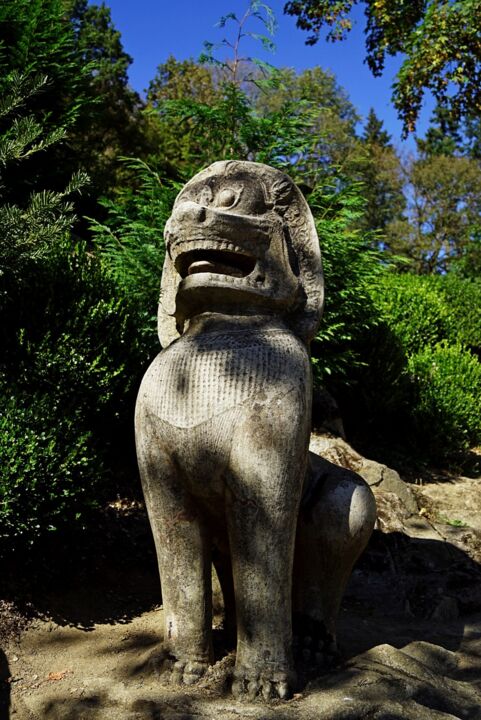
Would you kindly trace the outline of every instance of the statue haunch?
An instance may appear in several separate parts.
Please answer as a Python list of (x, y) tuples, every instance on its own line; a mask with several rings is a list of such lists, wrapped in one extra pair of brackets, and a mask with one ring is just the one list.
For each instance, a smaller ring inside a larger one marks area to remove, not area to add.
[(163, 271), (159, 312), (159, 336), (163, 349), (148, 369), (141, 386), (136, 409), (136, 441), (144, 493), (156, 547), (161, 578), (165, 625), (163, 656), (168, 658), (173, 681), (190, 684), (199, 679), (213, 659), (211, 636), (212, 617), (211, 566), (214, 562), (224, 595), (226, 625), (237, 628), (237, 655), (232, 689), (235, 695), (288, 698), (295, 681), (293, 658), (293, 632), (308, 635), (313, 658), (335, 647), (335, 622), (340, 600), (354, 563), (365, 546), (375, 523), (375, 504), (371, 493), (360, 477), (309, 454), (312, 382), (308, 344), (317, 331), (323, 303), (323, 285), (319, 246), (312, 215), (299, 190), (286, 175), (267, 166), (247, 161), (216, 162), (189, 181), (177, 198), (165, 231), (167, 254)]

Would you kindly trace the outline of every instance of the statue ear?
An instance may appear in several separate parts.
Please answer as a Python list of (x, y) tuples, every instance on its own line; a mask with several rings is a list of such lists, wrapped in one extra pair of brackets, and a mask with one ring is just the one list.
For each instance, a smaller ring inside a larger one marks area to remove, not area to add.
[(319, 241), (312, 213), (302, 193), (289, 176), (269, 168), (269, 173), (275, 172), (274, 181), (267, 176), (265, 182), (269, 189), (269, 195), (276, 213), (281, 216), (289, 231), (289, 235), (298, 263), (301, 283), (304, 294), (304, 300), (298, 308), (291, 313), (289, 323), (292, 329), (304, 342), (309, 343), (315, 335), (318, 329), (322, 313), (324, 297), (324, 284)]
[(180, 275), (176, 271), (173, 263), (168, 254), (166, 254), (162, 274), (159, 305), (158, 310), (158, 334), (161, 345), (164, 349), (180, 336), (176, 326), (175, 309), (175, 302), (178, 285), (181, 279)]
[(295, 191), (293, 183), (286, 175), (274, 181), (270, 188), (270, 196), (274, 206), (274, 208), (279, 215), (284, 216), (293, 198)]
[(317, 332), (321, 319), (324, 301), (324, 283), (319, 241), (312, 213), (304, 197), (298, 188), (293, 185), (293, 193), (283, 215), (284, 220), (287, 224), (299, 265), (300, 279), (305, 295), (305, 302), (302, 307), (293, 313), (290, 324), (295, 333), (308, 343), (313, 339)]

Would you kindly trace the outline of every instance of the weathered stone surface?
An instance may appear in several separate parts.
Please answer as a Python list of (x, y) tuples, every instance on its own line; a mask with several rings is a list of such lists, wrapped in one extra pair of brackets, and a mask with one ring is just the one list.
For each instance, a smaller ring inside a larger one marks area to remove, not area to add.
[(374, 492), (377, 490), (394, 493), (400, 498), (408, 510), (415, 513), (419, 510), (416, 501), (412, 492), (396, 471), (380, 463), (365, 458), (355, 451), (343, 438), (330, 435), (311, 434), (310, 450), (335, 464), (352, 470), (359, 474), (369, 485)]
[(143, 487), (158, 556), (164, 607), (165, 641), (153, 664), (170, 668), (172, 681), (191, 685), (205, 673), (213, 657), (211, 635), (211, 560), (215, 565), (224, 596), (227, 627), (237, 626), (237, 649), (233, 690), (238, 696), (288, 697), (294, 682), (291, 617), (294, 610), (298, 640), (302, 648), (307, 631), (314, 658), (335, 649), (335, 623), (341, 596), (353, 565), (369, 538), (375, 519), (375, 502), (367, 484), (356, 474), (323, 461), (308, 463), (312, 386), (308, 349), (320, 321), (323, 291), (319, 245), (311, 213), (300, 191), (285, 174), (261, 164), (236, 161), (216, 163), (194, 177), (179, 194), (165, 231), (167, 253), (163, 272), (159, 313), (159, 338), (164, 349), (148, 369), (140, 388), (136, 413), (136, 440)]
[(322, 708), (324, 714), (318, 716), (336, 720), (356, 720), (360, 718), (374, 718), (378, 720), (443, 720), (459, 718), (481, 719), (480, 696), (476, 689), (452, 679), (457, 676), (457, 656), (441, 647), (423, 642), (414, 642), (400, 649), (387, 644), (378, 646), (356, 657), (340, 670), (311, 685), (309, 689), (318, 690), (322, 693), (312, 695), (306, 705), (311, 707), (315, 704), (318, 711)]

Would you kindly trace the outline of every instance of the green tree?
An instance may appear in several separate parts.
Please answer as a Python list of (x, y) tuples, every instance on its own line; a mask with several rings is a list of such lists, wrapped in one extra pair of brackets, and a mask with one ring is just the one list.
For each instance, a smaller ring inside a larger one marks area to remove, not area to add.
[(180, 61), (175, 59), (171, 54), (166, 61), (158, 66), (154, 79), (150, 81), (147, 93), (147, 99), (151, 106), (157, 109), (167, 100), (178, 100), (189, 98), (200, 103), (211, 105), (218, 99), (218, 92), (212, 70), (204, 65), (197, 63), (193, 59)]
[[(322, 177), (333, 173), (332, 165), (336, 165), (336, 172), (345, 174), (360, 148), (355, 129), (358, 117), (344, 90), (340, 88), (332, 74), (317, 67), (297, 75), (292, 69), (277, 70), (242, 55), (240, 45), (244, 37), (251, 36), (267, 47), (273, 46), (269, 35), (274, 31), (274, 21), (269, 7), (253, 0), (241, 19), (231, 12), (220, 20), (220, 28), (233, 27), (231, 39), (224, 38), (218, 45), (207, 43), (202, 59), (208, 66), (200, 66), (190, 61), (179, 62), (172, 58), (158, 68), (157, 74), (150, 86), (148, 98), (151, 106), (158, 110), (162, 155), (186, 176), (213, 160), (235, 157), (266, 162), (286, 168), (299, 181), (312, 186)], [(268, 35), (250, 32), (247, 23), (253, 20), (262, 23)], [(229, 51), (229, 56), (221, 61), (213, 53), (220, 47)]]
[[(3, 116), (0, 120), (0, 132), (5, 143), (14, 138), (23, 138), (17, 151), (20, 155), (28, 158), (28, 174), (24, 165), (19, 165), (20, 157), (13, 157), (7, 167), (4, 163), (2, 196), (4, 200), (21, 206), (27, 202), (32, 191), (65, 187), (77, 166), (60, 160), (60, 155), (67, 153), (66, 137), (87, 106), (86, 79), (90, 68), (78, 61), (73, 31), (65, 15), (64, 3), (60, 0), (6, 0), (0, 7), (0, 97), (5, 99)], [(42, 152), (34, 152), (38, 147), (37, 141), (42, 135)], [(50, 135), (56, 142), (46, 141)], [(31, 141), (25, 143), (28, 135)]]
[(424, 155), (463, 155), (481, 161), (481, 113), (473, 108), (461, 120), (453, 117), (449, 110), (441, 105), (436, 105), (429, 126), (424, 139), (417, 138), (418, 149)]
[(363, 183), (363, 196), (365, 200), (365, 211), (360, 221), (365, 229), (371, 231), (378, 231), (385, 234), (390, 223), (401, 218), (405, 205), (405, 200), (403, 192), (403, 180), (399, 158), (392, 144), (390, 135), (383, 129), (383, 122), (376, 116), (375, 111), (371, 107), (362, 137), (362, 152), (359, 163), (359, 177)]
[[(412, 2), (385, 0), (365, 0), (363, 3), (367, 19), (366, 36), (367, 63), (374, 75), (380, 75), (383, 70), (386, 56), (401, 53), (405, 56), (395, 82), (393, 99), (406, 133), (414, 130), (420, 112), (425, 91), (430, 90), (438, 102), (456, 118), (468, 115), (474, 109), (481, 110), (481, 46), (479, 35), (481, 20), (481, 6), (478, 0), (416, 0)], [(327, 37), (331, 40), (343, 39), (352, 26), (350, 15), (358, 0), (289, 0), (284, 7), (286, 13), (296, 16), (298, 27), (311, 33), (307, 41), (308, 45), (316, 43), (323, 28), (327, 28)]]
[(119, 174), (126, 169), (118, 163), (119, 156), (133, 156), (146, 157), (154, 148), (148, 129), (148, 121), (143, 112), (144, 106), (138, 94), (129, 87), (127, 72), (133, 59), (123, 49), (120, 32), (113, 25), (110, 9), (104, 4), (98, 5), (88, 4), (86, 0), (73, 0), (67, 16), (74, 35), (75, 48), (78, 64), (88, 68), (85, 91), (90, 101), (69, 134), (69, 145), (73, 162), (82, 166), (90, 175), (95, 195), (111, 193), (121, 179)]
[[(273, 30), (271, 9), (256, 0), (251, 0), (247, 10), (240, 20), (232, 12), (220, 20), (220, 25), (223, 29), (228, 22), (234, 24), (234, 37), (232, 41), (225, 39), (219, 45), (231, 48), (232, 56), (223, 61), (213, 56), (214, 44), (208, 42), (202, 59), (215, 73), (215, 81), (207, 78), (202, 67), (196, 69), (203, 82), (205, 91), (200, 99), (184, 75), (185, 66), (172, 60), (167, 68), (162, 68), (152, 86), (152, 101), (156, 103), (170, 156), (176, 158), (176, 163), (181, 175), (190, 176), (199, 169), (215, 160), (234, 158), (255, 160), (293, 169), (293, 156), (304, 158), (313, 144), (313, 135), (307, 130), (312, 127), (313, 109), (304, 105), (300, 108), (293, 102), (282, 101), (275, 110), (260, 113), (256, 107), (257, 91), (246, 92), (246, 88), (251, 88), (252, 74), (260, 82), (253, 59), (241, 57), (239, 44), (243, 37), (249, 35), (258, 39), (265, 45), (270, 40), (265, 36), (250, 33), (246, 28), (247, 20), (252, 19), (262, 22), (269, 33)], [(278, 86), (277, 77), (275, 73), (263, 83), (263, 90), (274, 85)], [(180, 143), (175, 141), (180, 135), (182, 139)]]
[(307, 143), (305, 153), (291, 159), (296, 166), (296, 172), (306, 182), (312, 186), (321, 178), (333, 173), (349, 175), (351, 167), (359, 155), (359, 143), (354, 129), (359, 118), (344, 89), (339, 86), (333, 74), (317, 66), (297, 74), (293, 68), (284, 68), (273, 72), (267, 82), (259, 83), (260, 91), (254, 98), (254, 108), (261, 117), (268, 117), (269, 113), (279, 112), (288, 107), (291, 113), (305, 118), (306, 122)]
[(473, 247), (479, 247), (480, 238), (481, 188), (481, 169), (478, 162), (467, 157), (457, 156), (434, 155), (430, 157), (408, 160), (404, 167), (406, 182), (407, 209), (404, 218), (389, 224), (388, 246), (392, 252), (404, 255), (412, 262), (410, 266), (415, 272), (424, 273), (444, 272), (452, 268), (472, 252)]
[(458, 154), (464, 154), (464, 142), (458, 123), (446, 109), (439, 105), (436, 105), (429, 126), (424, 139), (418, 138), (416, 142), (420, 154), (424, 156), (442, 155), (447, 156)]
[(0, 94), (9, 92), (12, 72), (26, 78), (40, 76), (45, 79), (42, 89), (29, 103), (30, 114), (47, 133), (50, 128), (65, 128), (64, 142), (52, 144), (43, 154), (30, 158), (28, 179), (23, 171), (18, 172), (15, 164), (9, 165), (5, 191), (12, 202), (20, 202), (36, 187), (64, 187), (73, 172), (81, 168), (91, 176), (90, 202), (86, 205), (83, 198), (81, 211), (92, 213), (96, 211), (95, 198), (102, 193), (111, 192), (118, 180), (119, 166), (117, 158), (122, 155), (146, 156), (153, 148), (148, 131), (148, 119), (142, 114), (143, 106), (138, 95), (128, 87), (127, 72), (131, 59), (123, 50), (119, 32), (113, 27), (108, 7), (87, 4), (87, 0), (6, 0), (0, 7)]
[(221, 100), (222, 94), (215, 81), (213, 70), (192, 60), (178, 61), (171, 55), (165, 63), (160, 64), (153, 79), (150, 83), (147, 94), (150, 121), (157, 140), (156, 155), (168, 169), (169, 174), (174, 176), (189, 163), (189, 158), (203, 154), (198, 138), (201, 133), (194, 119), (184, 115), (180, 124), (172, 121), (168, 113), (163, 111), (169, 101), (177, 102), (186, 101), (209, 107)]

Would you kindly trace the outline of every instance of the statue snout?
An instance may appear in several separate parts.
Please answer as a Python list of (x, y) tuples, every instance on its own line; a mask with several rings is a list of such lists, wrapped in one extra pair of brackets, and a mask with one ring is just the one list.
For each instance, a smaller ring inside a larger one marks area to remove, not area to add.
[(198, 203), (191, 201), (180, 202), (178, 206), (174, 208), (171, 218), (171, 221), (183, 223), (203, 223), (206, 218), (206, 208)]

